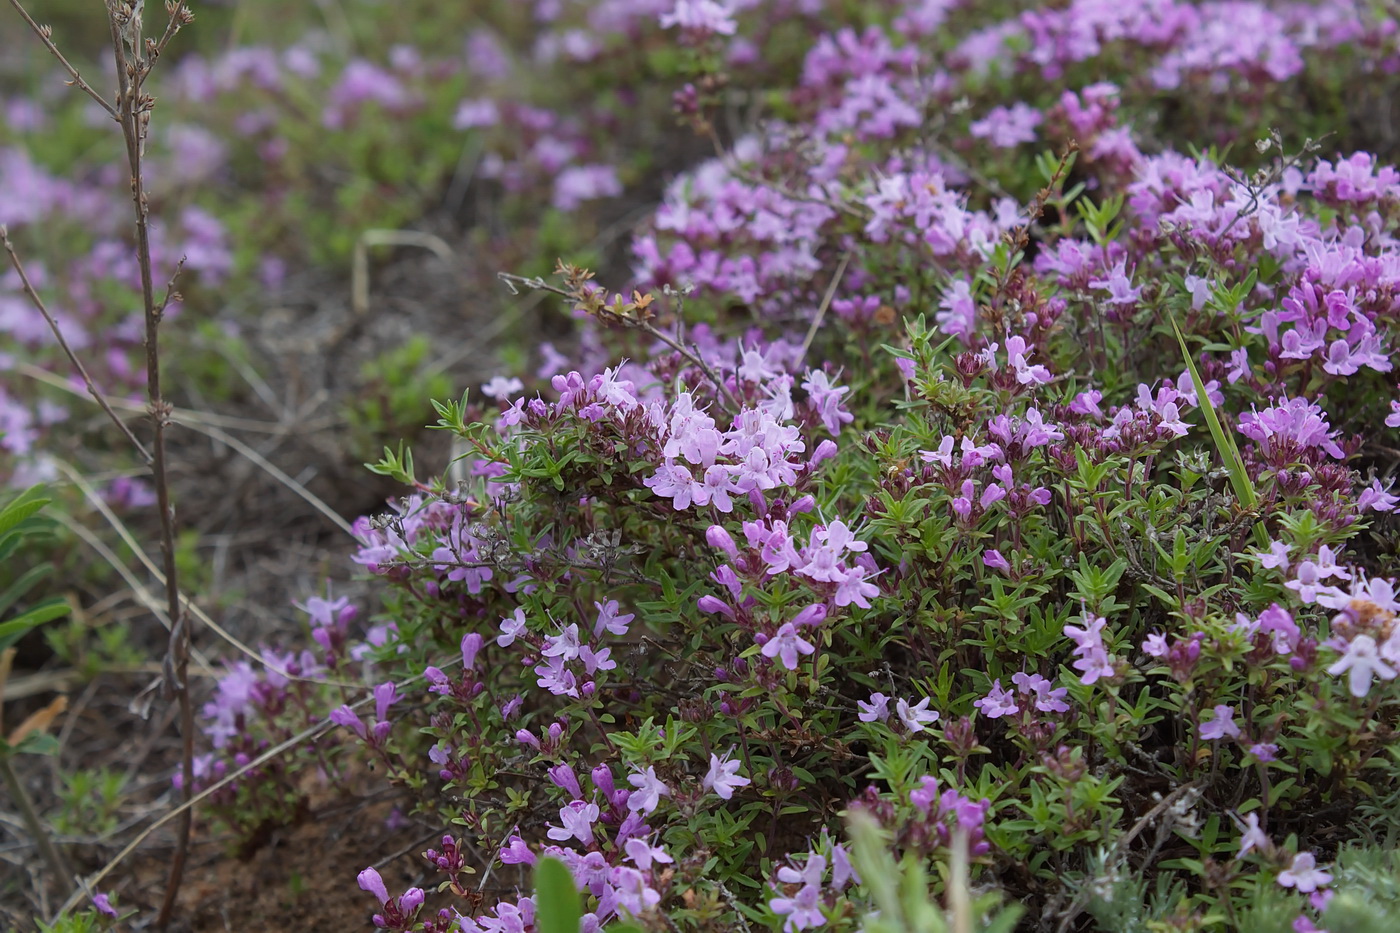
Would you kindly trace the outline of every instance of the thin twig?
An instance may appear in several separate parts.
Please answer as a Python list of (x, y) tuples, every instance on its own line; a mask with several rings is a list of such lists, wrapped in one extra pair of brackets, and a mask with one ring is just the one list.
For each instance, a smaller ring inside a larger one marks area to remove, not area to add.
[(719, 378), (699, 355), (697, 351), (687, 348), (648, 322), (641, 322), (639, 326), (646, 333), (670, 347), (693, 365), (698, 367), (723, 396), (732, 414), (738, 416), (740, 405), (724, 382)]
[[(1134, 839), (1166, 810), (1184, 796), (1199, 789), (1203, 781), (1197, 780), (1179, 786), (1164, 797), (1137, 821), (1127, 834), (1118, 839), (1109, 858), (1109, 862), (1114, 862), (1123, 857)], [(1072, 923), (1085, 908), (1089, 887), (1087, 883), (1067, 909), (1057, 929), (1057, 933), (1067, 933)]]
[[(740, 405), (726, 385), (713, 371), (697, 352), (684, 346), (674, 338), (660, 330), (648, 321), (641, 318), (620, 317), (614, 315), (607, 318), (626, 327), (634, 327), (663, 343), (699, 369), (719, 391), (732, 414), (738, 415)], [(498, 278), (510, 288), (513, 294), (520, 294), (517, 286), (549, 292), (574, 301), (579, 301), (579, 295), (565, 289), (552, 285), (539, 276), (531, 278), (498, 271)]]
[[(114, 63), (118, 81), (117, 112), (126, 149), (135, 222), (137, 254), (145, 328), (147, 398), (154, 430), (152, 449), (152, 473), (156, 493), (168, 615), (172, 624), (166, 657), (167, 685), (174, 690), (178, 704), (182, 742), (181, 757), (182, 793), (187, 804), (193, 794), (194, 716), (188, 681), (191, 635), (189, 623), (182, 611), (175, 551), (174, 511), (170, 493), (165, 432), (170, 423), (170, 407), (162, 395), (159, 336), (163, 307), (156, 303), (149, 228), (149, 205), (144, 185), (143, 154), (153, 101), (142, 89), (153, 65), (141, 55), (145, 46), (140, 21), (126, 0), (106, 0)], [(164, 899), (155, 923), (161, 931), (168, 926), (183, 877), (192, 826), (192, 810), (182, 810), (176, 847), (172, 858)], [(192, 19), (184, 3), (176, 2), (170, 9), (170, 28), (176, 30)], [(133, 57), (128, 59), (128, 43)]]
[(61, 64), (71, 77), (71, 85), (77, 87), (99, 104), (115, 121), (120, 119), (117, 109), (86, 83), (74, 66), (70, 64), (53, 42), (51, 27), (39, 25), (30, 15), (18, 0), (10, 0), (11, 4), (31, 28), (55, 59)]
[(11, 264), (19, 277), (22, 289), (46, 321), (65, 355), (85, 384), (90, 395), (133, 445), (148, 466), (153, 462), (153, 457), (125, 423), (115, 413), (104, 394), (95, 385), (86, 369), (65, 338), (56, 320), (33, 286), (19, 258), (5, 226), (0, 225), (0, 243), (8, 254)]
[[(262, 421), (173, 406), (170, 410), (172, 419), (187, 426), (211, 425), (231, 429), (251, 431), (277, 436), (320, 430), (335, 423), (330, 419), (291, 425), (281, 422)], [(15, 365), (13, 371), (59, 390), (80, 397), (87, 397), (82, 390), (76, 388), (67, 381), (36, 365), (22, 362)], [(118, 397), (107, 400), (113, 409), (143, 415), (147, 410), (144, 405)]]

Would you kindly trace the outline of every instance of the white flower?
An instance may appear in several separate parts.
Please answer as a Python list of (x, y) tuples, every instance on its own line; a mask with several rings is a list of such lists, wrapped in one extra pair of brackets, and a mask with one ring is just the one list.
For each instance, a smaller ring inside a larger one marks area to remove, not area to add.
[(1369, 691), (1373, 675), (1387, 681), (1397, 677), (1397, 671), (1382, 660), (1375, 639), (1369, 635), (1362, 634), (1354, 637), (1343, 656), (1326, 669), (1329, 674), (1336, 676), (1349, 671), (1349, 690), (1354, 697), (1364, 697)]

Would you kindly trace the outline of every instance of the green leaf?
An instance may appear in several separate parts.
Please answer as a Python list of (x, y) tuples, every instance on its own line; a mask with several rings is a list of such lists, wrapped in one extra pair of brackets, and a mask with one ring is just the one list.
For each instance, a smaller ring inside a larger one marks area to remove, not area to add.
[(55, 597), (36, 606), (14, 619), (0, 624), (0, 651), (14, 644), (29, 630), (51, 620), (67, 614), (71, 609), (65, 598)]
[(580, 898), (571, 874), (563, 862), (551, 857), (545, 857), (540, 859), (535, 871), (535, 893), (536, 927), (538, 933), (580, 933), (582, 915)]
[(52, 565), (40, 565), (31, 569), (23, 575), (0, 595), (0, 616), (2, 616), (36, 584), (52, 571)]
[(51, 500), (43, 497), (44, 489), (43, 485), (37, 485), (26, 490), (0, 510), (0, 537), (10, 531), (38, 511)]
[(34, 732), (27, 736), (13, 749), (13, 753), (19, 753), (43, 755), (53, 755), (59, 751), (59, 742), (57, 737), (46, 733)]

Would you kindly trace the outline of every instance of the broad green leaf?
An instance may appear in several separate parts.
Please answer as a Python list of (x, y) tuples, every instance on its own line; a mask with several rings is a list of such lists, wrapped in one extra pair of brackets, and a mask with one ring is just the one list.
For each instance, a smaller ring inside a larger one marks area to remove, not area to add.
[(536, 928), (539, 933), (580, 933), (582, 913), (579, 895), (570, 872), (562, 862), (555, 858), (543, 857), (535, 869), (535, 890)]
[(13, 529), (26, 519), (36, 513), (51, 500), (43, 497), (44, 487), (40, 485), (32, 487), (26, 490), (0, 510), (0, 537)]

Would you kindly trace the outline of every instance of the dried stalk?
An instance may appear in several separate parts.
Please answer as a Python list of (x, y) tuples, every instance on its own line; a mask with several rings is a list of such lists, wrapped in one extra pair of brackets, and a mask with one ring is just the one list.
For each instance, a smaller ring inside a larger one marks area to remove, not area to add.
[(162, 395), (159, 349), (159, 324), (170, 301), (179, 299), (173, 288), (180, 271), (178, 266), (162, 298), (157, 299), (151, 257), (148, 202), (143, 169), (144, 147), (155, 99), (144, 93), (144, 84), (160, 54), (177, 32), (194, 19), (183, 0), (166, 0), (167, 24), (159, 40), (142, 36), (141, 1), (105, 0), (117, 81), (115, 104), (109, 102), (88, 85), (55, 45), (50, 28), (38, 24), (18, 0), (10, 3), (70, 76), (71, 82), (104, 108), (120, 127), (125, 145), (136, 231), (136, 256), (140, 274), (145, 330), (148, 412), (154, 425), (153, 442), (148, 450), (119, 419), (68, 345), (36, 291), (32, 288), (6, 235), (3, 243), (30, 299), (50, 324), (62, 348), (96, 400), (130, 440), (151, 469), (157, 499), (168, 618), (172, 629), (164, 665), (167, 689), (177, 697), (181, 726), (184, 807), (180, 811), (179, 836), (161, 909), (155, 924), (163, 930), (169, 923), (187, 859), (191, 821), (194, 721), (188, 683), (190, 632), (181, 604), (175, 558), (174, 512), (171, 500), (166, 445), (166, 428), (170, 426), (172, 408)]
[(21, 4), (18, 0), (11, 0), (11, 4), (34, 32), (50, 53), (70, 75), (70, 85), (78, 87), (98, 104), (115, 120), (119, 119), (117, 111), (112, 104), (95, 91), (81, 76), (75, 67), (71, 65), (53, 42), (51, 27), (38, 24)]
[[(164, 36), (157, 42), (143, 38), (141, 17), (127, 0), (106, 0), (114, 61), (118, 82), (117, 109), (130, 172), (144, 317), (148, 404), (153, 425), (152, 472), (158, 507), (167, 614), (172, 624), (164, 667), (167, 690), (174, 693), (178, 703), (182, 748), (182, 798), (187, 805), (193, 795), (194, 717), (188, 679), (191, 638), (188, 620), (182, 609), (175, 556), (174, 512), (170, 494), (165, 431), (171, 422), (171, 405), (163, 398), (159, 348), (159, 329), (165, 307), (173, 293), (173, 278), (165, 299), (156, 300), (149, 231), (149, 208), (143, 172), (143, 157), (153, 100), (143, 89), (155, 60), (171, 37), (193, 18), (185, 5), (179, 1), (167, 3), (168, 21)], [(184, 874), (192, 825), (192, 807), (182, 809), (163, 902), (156, 920), (157, 929), (165, 929), (170, 921)]]

